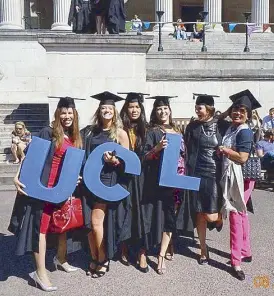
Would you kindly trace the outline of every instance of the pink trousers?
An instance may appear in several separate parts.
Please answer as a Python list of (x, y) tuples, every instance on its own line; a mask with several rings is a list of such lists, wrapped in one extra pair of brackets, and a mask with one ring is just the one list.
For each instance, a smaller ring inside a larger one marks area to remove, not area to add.
[[(237, 212), (239, 213), (231, 212), (229, 217), (230, 221), (230, 237), (231, 259), (231, 266), (240, 266), (242, 257), (247, 257), (251, 256), (250, 235), (250, 226), (248, 217), (248, 213)], [(255, 181), (251, 180), (244, 180), (244, 195), (245, 203), (247, 203), (251, 195), (252, 190), (253, 190), (255, 185)]]

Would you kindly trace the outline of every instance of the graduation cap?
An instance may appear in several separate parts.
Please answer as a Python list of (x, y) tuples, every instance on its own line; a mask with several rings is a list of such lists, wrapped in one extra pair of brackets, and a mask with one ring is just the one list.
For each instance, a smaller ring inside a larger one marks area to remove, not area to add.
[(177, 98), (179, 96), (152, 96), (154, 97), (149, 97), (146, 99), (155, 99), (154, 104), (153, 106), (155, 107), (166, 106), (170, 106), (170, 104), (169, 99), (173, 98)]
[(197, 98), (195, 104), (198, 105), (205, 105), (212, 106), (213, 108), (214, 104), (214, 97), (219, 97), (221, 96), (213, 95), (201, 94), (193, 93), (193, 98), (194, 100), (196, 96)]
[(244, 106), (248, 108), (250, 110), (254, 110), (261, 107), (261, 105), (250, 91), (248, 90), (249, 89), (242, 91), (233, 95), (232, 95), (229, 97), (233, 103), (232, 107)]
[(143, 103), (144, 101), (144, 97), (145, 95), (149, 95), (149, 94), (134, 92), (130, 92), (122, 93), (118, 92), (118, 94), (126, 94), (127, 96), (125, 100), (130, 103), (138, 102), (139, 103)]
[(111, 105), (115, 106), (115, 104), (116, 102), (124, 100), (123, 98), (112, 93), (107, 91), (101, 93), (91, 96), (91, 97), (96, 99), (100, 101), (100, 105)]
[(75, 102), (73, 101), (78, 100), (86, 100), (81, 98), (64, 97), (53, 96), (49, 96), (49, 98), (59, 98), (59, 101), (57, 105), (57, 108), (75, 108)]

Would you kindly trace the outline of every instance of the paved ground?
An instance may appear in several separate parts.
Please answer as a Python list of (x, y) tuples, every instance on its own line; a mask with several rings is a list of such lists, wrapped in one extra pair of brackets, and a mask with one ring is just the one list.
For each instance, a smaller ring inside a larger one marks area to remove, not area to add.
[[(196, 260), (197, 244), (188, 239), (180, 238), (175, 262), (167, 262), (167, 273), (160, 277), (153, 269), (157, 258), (150, 256), (152, 268), (148, 274), (142, 274), (132, 266), (126, 267), (118, 262), (111, 262), (110, 271), (107, 275), (100, 279), (92, 279), (85, 276), (84, 270), (87, 258), (82, 252), (69, 257), (71, 263), (82, 268), (79, 272), (70, 275), (60, 271), (53, 271), (52, 264), (53, 252), (49, 252), (47, 259), (47, 266), (51, 273), (52, 282), (58, 286), (59, 290), (51, 294), (58, 296), (117, 295), (125, 296), (154, 295), (227, 295), (231, 296), (238, 295), (274, 295), (274, 250), (273, 225), (274, 193), (262, 191), (255, 191), (253, 197), (256, 213), (255, 215), (250, 215), (252, 227), (253, 262), (242, 264), (247, 276), (246, 281), (241, 282), (233, 278), (229, 273), (229, 241), (227, 221), (222, 233), (210, 232), (208, 239), (210, 250), (211, 265), (206, 266), (199, 266)], [(14, 193), (6, 192), (0, 192), (1, 199), (0, 220), (0, 295), (22, 296), (27, 295), (45, 295), (42, 291), (28, 284), (28, 275), (33, 269), (31, 256), (19, 257), (14, 257), (13, 252), (15, 241), (14, 237), (6, 230), (14, 200)], [(258, 276), (267, 276), (270, 280), (270, 287), (268, 288), (254, 286)]]

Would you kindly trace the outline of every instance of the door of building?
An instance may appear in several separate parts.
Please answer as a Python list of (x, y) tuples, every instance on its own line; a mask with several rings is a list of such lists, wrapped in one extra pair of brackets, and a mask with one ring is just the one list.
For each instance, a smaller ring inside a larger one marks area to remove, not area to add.
[[(197, 19), (200, 19), (199, 13), (204, 10), (204, 7), (202, 6), (191, 6), (183, 5), (181, 8), (181, 17), (183, 22), (196, 22)], [(194, 31), (193, 30), (193, 24), (186, 24), (185, 26), (187, 31), (190, 32)]]

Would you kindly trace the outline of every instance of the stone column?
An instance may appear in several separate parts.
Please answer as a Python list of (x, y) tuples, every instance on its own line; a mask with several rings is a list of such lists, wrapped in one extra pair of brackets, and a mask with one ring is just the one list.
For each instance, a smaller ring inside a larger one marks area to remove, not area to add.
[(62, 31), (71, 31), (72, 29), (68, 24), (68, 18), (70, 9), (71, 1), (72, 0), (53, 0), (53, 9), (54, 13), (53, 18), (54, 22), (51, 27), (51, 30)]
[(214, 24), (217, 22), (221, 22), (222, 20), (222, 0), (204, 0), (204, 11), (206, 11), (209, 13), (207, 18), (206, 20), (211, 23), (210, 25), (206, 26), (206, 30), (209, 31), (223, 31), (223, 28), (221, 24)]
[[(155, 0), (155, 3), (156, 11), (164, 11), (164, 14), (162, 18), (162, 22), (173, 22), (173, 0)], [(174, 27), (172, 23), (168, 23), (170, 24), (166, 24), (162, 27), (162, 31), (165, 32), (173, 33), (174, 31)], [(153, 28), (156, 30), (158, 30), (158, 25)], [(158, 21), (158, 18), (156, 14), (156, 21)]]
[[(252, 0), (252, 22), (257, 24), (256, 29), (254, 32), (263, 32), (263, 24), (268, 24), (269, 22), (269, 16), (270, 12), (269, 5), (269, 0)], [(270, 27), (264, 32), (271, 32), (271, 27)]]
[(11, 29), (16, 30), (21, 30), (23, 29), (22, 22), (22, 11), (21, 0), (0, 0), (0, 29), (7, 30)]

